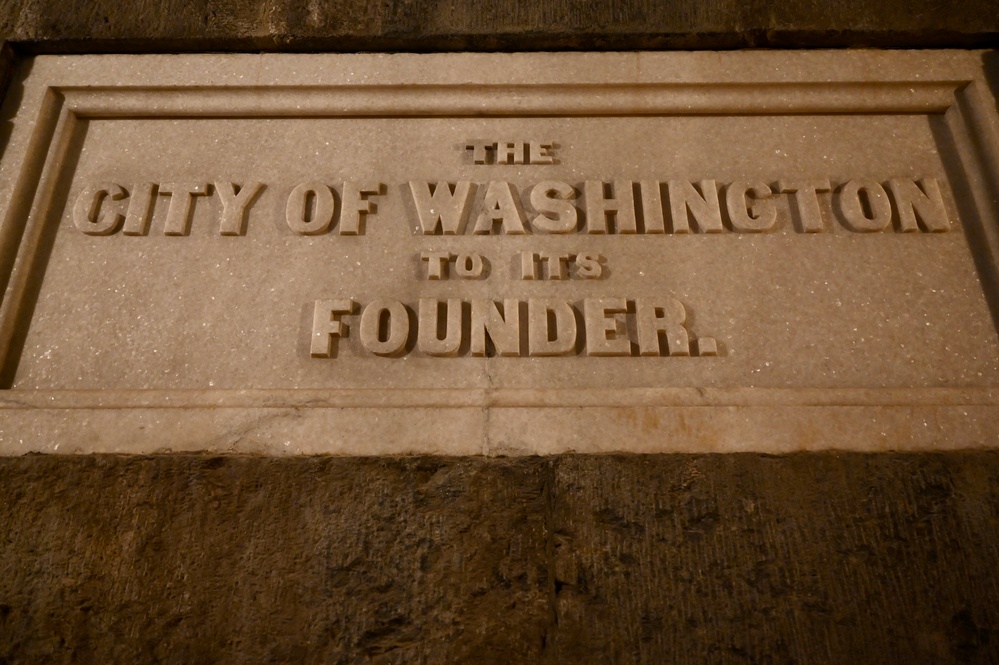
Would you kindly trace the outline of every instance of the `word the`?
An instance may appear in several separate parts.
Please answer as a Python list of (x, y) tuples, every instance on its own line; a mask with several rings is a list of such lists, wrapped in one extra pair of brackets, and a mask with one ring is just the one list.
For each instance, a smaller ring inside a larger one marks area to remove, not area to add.
[(465, 148), (471, 151), (474, 164), (554, 164), (554, 143), (550, 141), (543, 142), (531, 141), (505, 142), (481, 140), (471, 140), (466, 143)]

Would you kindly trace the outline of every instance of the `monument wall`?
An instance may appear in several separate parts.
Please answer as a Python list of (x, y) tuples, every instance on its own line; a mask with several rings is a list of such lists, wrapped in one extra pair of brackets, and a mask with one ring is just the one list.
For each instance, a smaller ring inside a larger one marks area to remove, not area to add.
[[(994, 662), (999, 658), (996, 352), (995, 206), (996, 14), (987, 2), (823, 5), (807, 3), (396, 4), (11, 2), (1, 9), (7, 94), (0, 180), (5, 218), (0, 485), (0, 662)], [(493, 51), (664, 51), (645, 55), (343, 56), (322, 61), (256, 58), (252, 52), (430, 52)], [(671, 50), (845, 47), (836, 52), (681, 54)], [(175, 53), (182, 58), (63, 60), (32, 56)], [(347, 98), (354, 67), (375, 96)], [(857, 48), (953, 48), (954, 52), (864, 53)], [(52, 150), (36, 140), (46, 116), (51, 124)], [(325, 152), (315, 135), (351, 136)], [(473, 80), (480, 99), (447, 87)], [(271, 267), (275, 246), (294, 264)], [(247, 103), (239, 76), (255, 76)], [(452, 346), (448, 310), (460, 313)], [(439, 216), (435, 194), (457, 212)]]

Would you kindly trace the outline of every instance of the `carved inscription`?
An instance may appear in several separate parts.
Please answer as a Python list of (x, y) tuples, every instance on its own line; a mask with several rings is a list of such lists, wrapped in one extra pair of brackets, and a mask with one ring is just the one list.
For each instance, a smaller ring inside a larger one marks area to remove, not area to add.
[[(419, 225), (414, 229), (424, 235), (620, 234), (761, 233), (773, 231), (777, 220), (777, 197), (783, 194), (792, 197), (791, 213), (798, 232), (813, 233), (827, 230), (823, 217), (833, 220), (849, 231), (861, 233), (895, 230), (899, 232), (945, 232), (951, 227), (936, 180), (891, 178), (884, 183), (867, 179), (850, 180), (833, 187), (828, 180), (800, 181), (778, 181), (774, 186), (764, 181), (736, 181), (722, 184), (714, 180), (689, 181), (625, 180), (602, 181), (590, 180), (575, 184), (558, 181), (544, 181), (519, 189), (507, 181), (408, 182)], [(818, 194), (832, 191), (831, 204), (824, 210)]]
[[(856, 233), (893, 231), (903, 233), (949, 231), (951, 223), (936, 179), (891, 178), (883, 182), (870, 179), (849, 180), (834, 186), (827, 180), (779, 180), (774, 186), (762, 181), (635, 181), (629, 180), (568, 182), (544, 181), (518, 189), (511, 181), (408, 182), (407, 186), (416, 215), (416, 235), (492, 235), (762, 233), (773, 231), (777, 220), (777, 196), (787, 196), (796, 232), (813, 233), (829, 230), (823, 220), (827, 218)], [(78, 194), (73, 210), (74, 225), (86, 235), (148, 235), (157, 196), (169, 197), (169, 206), (160, 224), (164, 235), (188, 236), (192, 212), (197, 200), (218, 197), (222, 209), (218, 224), (219, 235), (244, 235), (248, 212), (266, 188), (263, 183), (108, 183), (89, 185)], [(338, 188), (316, 181), (297, 184), (287, 196), (285, 220), (289, 229), (299, 235), (364, 235), (364, 221), (377, 213), (379, 198), (386, 196), (386, 184), (343, 182)], [(824, 210), (819, 193), (833, 193)]]
[[(490, 173), (489, 177), (391, 183), (348, 180), (332, 184), (320, 178), (279, 187), (255, 181), (100, 182), (82, 188), (71, 207), (74, 226), (87, 236), (189, 236), (196, 207), (211, 204), (217, 211), (217, 235), (238, 237), (248, 234), (252, 211), (266, 196), (282, 196), (273, 208), (282, 209), (285, 232), (301, 236), (365, 236), (367, 224), (398, 224), (418, 242), (424, 237), (487, 236), (649, 236), (673, 234), (764, 234), (784, 227), (796, 233), (812, 234), (833, 231), (861, 234), (946, 232), (952, 226), (939, 184), (932, 178), (884, 178), (741, 180), (722, 182), (711, 179), (589, 179), (574, 181), (551, 179), (550, 167), (559, 163), (557, 142), (550, 140), (470, 139), (459, 145), (466, 168)], [(688, 305), (669, 295), (669, 285), (657, 285), (658, 293), (576, 298), (559, 297), (559, 284), (609, 279), (614, 241), (599, 252), (573, 247), (569, 238), (566, 246), (504, 249), (500, 241), (478, 250), (413, 247), (420, 279), (431, 293), (440, 287), (428, 283), (490, 280), (498, 270), (518, 284), (550, 290), (542, 296), (488, 298), (423, 297), (407, 302), (388, 296), (361, 301), (348, 292), (311, 302), (310, 357), (335, 358), (342, 340), (355, 334), (353, 349), (388, 358), (415, 354), (433, 357), (556, 357), (560, 356), (711, 357), (724, 354), (716, 340), (691, 330)], [(541, 177), (513, 180), (497, 178), (497, 166), (527, 166)], [(404, 219), (381, 218), (378, 209), (391, 196), (403, 196), (395, 208), (409, 211)]]
[[(311, 349), (312, 357), (332, 357), (337, 340), (348, 336), (352, 327), (358, 327), (361, 344), (368, 352), (384, 356), (402, 355), (414, 343), (420, 353), (431, 356), (456, 356), (461, 352), (473, 356), (553, 356), (576, 355), (578, 346), (587, 356), (712, 356), (718, 354), (714, 338), (694, 339), (685, 325), (687, 309), (675, 298), (621, 298), (589, 298), (577, 303), (552, 298), (510, 299), (499, 301), (473, 299), (467, 302), (457, 299), (421, 299), (415, 306), (389, 299), (374, 300), (362, 306), (350, 299), (315, 301)], [(416, 310), (415, 327), (410, 312)]]
[(555, 143), (551, 141), (507, 141), (485, 140), (469, 140), (464, 147), (471, 152), (474, 164), (489, 164), (556, 164), (554, 153)]

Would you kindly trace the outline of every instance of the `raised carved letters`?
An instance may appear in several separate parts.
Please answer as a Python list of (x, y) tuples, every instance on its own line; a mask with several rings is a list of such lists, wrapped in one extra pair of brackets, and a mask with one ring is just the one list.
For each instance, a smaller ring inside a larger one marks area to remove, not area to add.
[(164, 228), (164, 235), (185, 236), (189, 234), (192, 208), (194, 204), (194, 197), (207, 195), (209, 191), (209, 185), (205, 183), (160, 183), (159, 188), (159, 194), (169, 196), (169, 206)]
[(223, 54), (18, 57), (4, 119), (0, 164), (0, 453), (201, 453), (494, 456), (552, 454), (753, 452), (782, 454), (804, 449), (924, 450), (999, 444), (999, 120), (980, 51), (894, 52), (843, 50), (794, 53)]
[(79, 230), (89, 235), (109, 235), (116, 232), (124, 218), (120, 213), (101, 208), (105, 198), (109, 198), (114, 201), (123, 199), (127, 197), (127, 192), (119, 185), (112, 183), (95, 185), (87, 188), (80, 194), (74, 207), (73, 214), (74, 223)]
[[(758, 233), (775, 231), (780, 225), (779, 210), (786, 209), (792, 232), (814, 233), (828, 230), (826, 219), (851, 232), (945, 232), (952, 226), (937, 179), (892, 177), (885, 180), (854, 179), (833, 185), (828, 179), (718, 182), (714, 180), (588, 180), (579, 183), (545, 180), (523, 186), (510, 181), (409, 181), (404, 188), (415, 217), (409, 225), (417, 235), (516, 235), (617, 234)], [(217, 181), (210, 183), (179, 182), (99, 183), (81, 189), (73, 206), (73, 222), (80, 231), (89, 235), (147, 235), (156, 221), (165, 235), (188, 236), (193, 212), (200, 198), (217, 207), (218, 234), (236, 237), (247, 233), (249, 215), (270, 187), (260, 182)], [(298, 235), (322, 235), (335, 230), (339, 235), (364, 235), (366, 221), (377, 216), (380, 200), (388, 195), (385, 183), (344, 181), (338, 188), (317, 180), (297, 184), (287, 192), (284, 208), (287, 227)], [(165, 215), (154, 221), (157, 195), (169, 199)]]
[(312, 334), (312, 357), (331, 357), (336, 341), (348, 336), (351, 328), (358, 326), (361, 345), (370, 353), (383, 356), (399, 356), (414, 351), (428, 356), (449, 357), (464, 355), (491, 357), (584, 355), (589, 356), (717, 356), (716, 339), (709, 337), (694, 338), (686, 326), (686, 309), (681, 302), (669, 297), (641, 297), (633, 298), (587, 298), (577, 302), (554, 298), (505, 299), (501, 301), (485, 299), (421, 299), (414, 305), (391, 299), (377, 299), (362, 305), (359, 319), (355, 313), (358, 305), (351, 299), (315, 301)]
[(374, 199), (383, 192), (384, 186), (380, 183), (364, 183), (344, 182), (342, 186), (342, 196), (339, 206), (335, 190), (322, 182), (314, 181), (297, 185), (289, 195), (286, 208), (286, 220), (290, 229), (299, 235), (320, 235), (329, 232), (333, 226), (339, 213), (339, 235), (361, 235), (366, 217), (376, 212), (377, 205)]
[(554, 149), (556, 144), (550, 141), (507, 141), (485, 140), (468, 140), (464, 147), (471, 152), (474, 164), (482, 165), (491, 164), (509, 165), (514, 164), (551, 164), (555, 163)]
[(244, 234), (248, 209), (249, 205), (260, 192), (263, 186), (260, 182), (249, 183), (238, 189), (234, 183), (215, 181), (215, 189), (222, 201), (223, 208), (219, 234), (239, 236)]
[[(403, 183), (346, 180), (334, 185), (321, 178), (282, 187), (251, 181), (102, 182), (82, 188), (71, 209), (74, 227), (87, 236), (191, 235), (193, 222), (213, 213), (218, 236), (249, 236), (265, 211), (283, 208), (285, 233), (294, 236), (365, 236), (371, 225), (396, 225), (416, 241), (437, 237), (454, 247), (413, 248), (417, 281), (430, 290), (409, 303), (388, 294), (360, 302), (354, 294), (340, 292), (311, 303), (310, 357), (334, 358), (346, 350), (394, 359), (414, 354), (429, 357), (709, 357), (725, 355), (716, 338), (693, 333), (687, 304), (668, 295), (669, 284), (656, 284), (653, 292), (561, 298), (559, 289), (612, 277), (615, 241), (603, 240), (603, 252), (573, 246), (586, 237), (621, 236), (645, 243), (662, 243), (667, 235), (771, 234), (776, 233), (940, 233), (951, 226), (942, 190), (935, 178), (856, 178), (834, 183), (830, 179), (789, 177), (776, 180), (588, 179), (578, 182), (548, 179), (413, 180)], [(540, 170), (556, 164), (553, 141), (470, 141), (465, 144), (475, 167), (519, 166)], [(497, 281), (496, 273), (528, 290), (522, 297), (457, 296), (451, 292), (432, 293), (446, 286)], [(387, 202), (409, 216), (380, 213)], [(478, 237), (479, 249), (469, 249), (468, 242)], [(353, 330), (357, 340), (343, 346)], [(531, 237), (550, 238), (543, 246)], [(519, 238), (517, 247), (503, 245)], [(265, 200), (278, 194), (284, 201)]]
[(801, 232), (808, 233), (822, 232), (823, 228), (821, 209), (818, 197), (818, 192), (828, 192), (831, 188), (829, 180), (781, 180), (778, 184), (778, 192), (793, 194), (791, 201), (795, 209), (795, 215), (798, 221), (798, 227)]

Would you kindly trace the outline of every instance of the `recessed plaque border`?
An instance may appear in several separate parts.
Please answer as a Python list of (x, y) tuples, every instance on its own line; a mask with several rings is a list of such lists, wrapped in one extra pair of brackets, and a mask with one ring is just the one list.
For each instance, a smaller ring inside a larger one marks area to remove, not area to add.
[[(682, 419), (694, 408), (702, 420), (712, 408), (776, 410), (783, 415), (771, 421), (778, 429), (790, 410), (798, 410), (785, 434), (837, 409), (837, 422), (850, 409), (873, 414), (885, 409), (932, 413), (937, 430), (950, 428), (958, 411), (978, 413), (972, 432), (987, 446), (999, 442), (999, 387), (933, 388), (762, 388), (492, 389), (456, 390), (445, 389), (103, 390), (9, 390), (16, 364), (16, 337), (30, 311), (31, 282), (39, 277), (38, 250), (56, 220), (51, 205), (79, 123), (112, 119), (275, 118), (602, 117), (694, 115), (899, 114), (942, 114), (959, 153), (976, 214), (976, 265), (985, 289), (999, 285), (999, 210), (990, 192), (999, 191), (999, 143), (995, 110), (979, 88), (983, 84), (970, 77), (952, 80), (855, 81), (735, 83), (329, 85), (325, 86), (48, 86), (36, 110), (34, 127), (0, 233), (0, 287), (5, 293), (0, 309), (0, 360), (7, 389), (0, 390), (0, 418), (58, 413), (62, 423), (70, 412), (133, 410), (143, 418), (155, 411), (225, 410), (252, 413), (273, 410), (283, 413), (324, 410), (315, 427), (342, 419), (347, 411), (468, 410), (487, 413), (475, 426), (488, 430), (489, 410), (652, 410), (662, 428), (663, 409)], [(491, 441), (488, 435), (469, 449), (430, 445), (432, 451), (487, 454), (563, 451), (564, 443)], [(344, 440), (327, 448), (285, 444), (284, 452), (333, 452), (357, 454), (384, 449)], [(755, 443), (704, 445), (703, 436), (694, 435), (665, 447), (676, 451), (755, 449)], [(53, 447), (35, 442), (12, 446), (8, 427), (0, 430), (8, 454)], [(143, 444), (141, 435), (124, 449), (147, 451), (172, 450), (171, 446)], [(922, 438), (908, 435), (891, 447), (934, 447)], [(219, 447), (217, 438), (194, 439), (177, 448)], [(392, 452), (411, 452), (427, 448), (426, 439), (402, 444)], [(651, 452), (657, 445), (641, 443), (620, 449)], [(255, 451), (236, 439), (229, 452)], [(987, 294), (996, 321), (996, 294)], [(830, 447), (823, 437), (808, 448)], [(122, 450), (121, 443), (110, 443), (105, 448)], [(594, 446), (568, 446), (586, 451)]]

